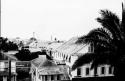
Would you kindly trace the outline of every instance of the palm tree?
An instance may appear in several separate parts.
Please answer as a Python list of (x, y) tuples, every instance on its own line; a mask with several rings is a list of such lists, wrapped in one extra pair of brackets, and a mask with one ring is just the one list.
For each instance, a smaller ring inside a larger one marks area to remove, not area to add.
[(89, 43), (93, 45), (94, 47), (94, 52), (90, 53), (87, 53), (79, 57), (76, 61), (72, 67), (72, 70), (75, 70), (76, 68), (88, 63), (92, 63), (91, 69), (95, 68), (93, 67), (98, 67), (100, 65), (105, 64), (109, 64), (114, 67), (114, 75), (116, 75), (118, 77), (124, 77), (123, 73), (125, 73), (125, 49), (124, 51), (125, 45), (125, 9), (123, 3), (122, 6), (122, 19), (120, 20), (118, 16), (114, 13), (108, 10), (101, 10), (101, 17), (99, 17), (97, 18), (97, 22), (98, 22), (103, 26), (100, 28), (94, 29), (92, 30), (85, 36), (80, 37), (76, 43), (76, 44)]

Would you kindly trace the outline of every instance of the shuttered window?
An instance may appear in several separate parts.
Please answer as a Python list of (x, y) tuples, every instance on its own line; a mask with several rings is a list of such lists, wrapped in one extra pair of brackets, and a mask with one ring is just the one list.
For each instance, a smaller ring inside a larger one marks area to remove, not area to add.
[(86, 75), (88, 76), (90, 73), (90, 68), (87, 67), (86, 70)]
[(54, 80), (54, 75), (51, 75), (51, 80)]
[(78, 68), (77, 71), (77, 76), (80, 76), (81, 74), (81, 68)]
[(114, 73), (112, 71), (112, 67), (109, 67), (109, 74), (110, 74)]
[(105, 74), (105, 67), (101, 67), (101, 74)]

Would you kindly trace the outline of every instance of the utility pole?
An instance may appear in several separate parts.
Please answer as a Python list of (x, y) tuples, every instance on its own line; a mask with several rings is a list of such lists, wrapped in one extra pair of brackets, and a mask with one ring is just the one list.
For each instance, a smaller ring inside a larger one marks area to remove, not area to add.
[(9, 60), (9, 81), (11, 81), (11, 60)]

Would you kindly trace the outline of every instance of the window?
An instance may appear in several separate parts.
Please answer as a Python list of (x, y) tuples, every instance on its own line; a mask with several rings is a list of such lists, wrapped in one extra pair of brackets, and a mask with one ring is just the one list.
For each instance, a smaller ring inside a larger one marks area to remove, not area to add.
[(95, 44), (91, 43), (88, 48), (88, 52), (94, 52), (94, 45)]
[(5, 67), (5, 62), (0, 62), (0, 71), (4, 71)]
[(50, 55), (52, 58), (52, 51), (50, 51)]
[(37, 77), (38, 76), (40, 80), (41, 78), (41, 76), (40, 76), (38, 71), (37, 75), (38, 73)]
[(36, 76), (36, 72), (35, 71), (33, 72), (34, 76)]
[(114, 73), (112, 71), (112, 67), (109, 67), (109, 74), (110, 74)]
[(65, 55), (63, 57), (65, 60)]
[(54, 80), (54, 75), (51, 75), (51, 80)]
[(86, 70), (86, 75), (89, 75), (90, 70), (91, 69), (87, 67)]
[(3, 81), (3, 77), (1, 75), (0, 77), (0, 81)]
[(46, 81), (44, 79), (45, 76), (43, 74), (42, 79), (42, 81)]
[(105, 67), (102, 67), (101, 70), (101, 74), (105, 74)]
[(68, 57), (69, 56), (66, 56), (66, 61)]
[(59, 52), (58, 57), (60, 57), (60, 53)]
[(59, 54), (58, 52), (58, 58), (59, 56), (60, 52)]
[(45, 75), (45, 81), (49, 80), (47, 79), (47, 75)]
[(63, 57), (63, 52), (62, 54), (62, 59)]
[(88, 47), (88, 52), (91, 52), (91, 46)]
[(57, 75), (57, 80), (60, 80), (60, 75)]
[(81, 68), (78, 68), (77, 71), (77, 76), (80, 76), (81, 74)]
[(5, 68), (8, 68), (9, 64), (10, 63), (5, 63)]
[(95, 67), (94, 70), (94, 75), (97, 76), (97, 68), (99, 67)]

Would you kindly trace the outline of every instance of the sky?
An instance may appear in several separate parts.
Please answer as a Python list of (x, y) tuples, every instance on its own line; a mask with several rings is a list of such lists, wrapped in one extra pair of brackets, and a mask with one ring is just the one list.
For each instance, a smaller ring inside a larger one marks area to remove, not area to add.
[(51, 36), (54, 40), (55, 36), (58, 40), (68, 40), (73, 37), (78, 36), (86, 35), (89, 31), (95, 28), (100, 27), (101, 27), (99, 23), (95, 19), (101, 15), (99, 13), (101, 9), (107, 9), (115, 13), (121, 18), (121, 12), (122, 6), (121, 4), (123, 0), (1, 0), (1, 33), (3, 37), (14, 38), (18, 37), (22, 38), (27, 39), (33, 36), (33, 32), (35, 32), (35, 37), (42, 40), (51, 40)]

